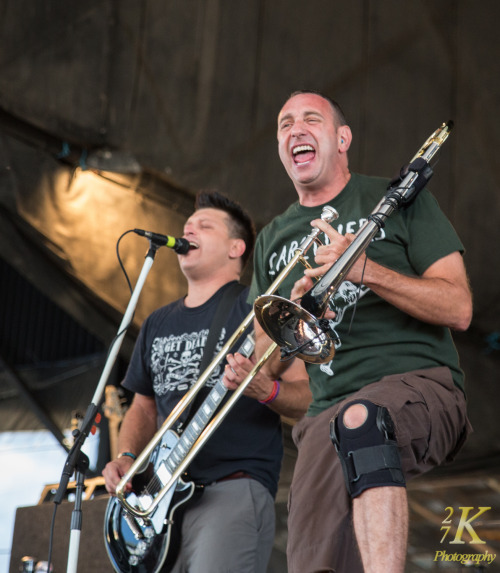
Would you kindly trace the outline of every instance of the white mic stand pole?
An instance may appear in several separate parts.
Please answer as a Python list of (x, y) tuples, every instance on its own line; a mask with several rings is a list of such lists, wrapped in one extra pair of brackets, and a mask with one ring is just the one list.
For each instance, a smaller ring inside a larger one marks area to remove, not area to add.
[(77, 568), (82, 519), (81, 504), (85, 473), (89, 464), (88, 457), (80, 451), (93, 425), (98, 412), (98, 408), (104, 394), (106, 385), (127, 330), (130, 324), (137, 305), (140, 293), (145, 283), (148, 274), (153, 264), (157, 249), (160, 246), (150, 239), (150, 247), (134, 290), (119, 328), (117, 336), (110, 349), (107, 360), (96, 390), (88, 408), (80, 429), (74, 432), (75, 440), (67, 459), (62, 475), (58, 490), (53, 503), (60, 504), (64, 497), (68, 482), (72, 474), (76, 471), (77, 486), (76, 491), (75, 508), (72, 515), (67, 568), (67, 573), (76, 573)]

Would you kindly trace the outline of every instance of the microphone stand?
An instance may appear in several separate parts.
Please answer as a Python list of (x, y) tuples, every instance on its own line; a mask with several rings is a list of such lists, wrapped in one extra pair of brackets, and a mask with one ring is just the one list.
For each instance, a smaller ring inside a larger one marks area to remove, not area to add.
[(82, 520), (81, 504), (85, 473), (89, 466), (89, 459), (81, 449), (95, 421), (99, 405), (104, 394), (107, 382), (127, 330), (131, 322), (140, 294), (153, 263), (157, 250), (161, 245), (154, 240), (150, 240), (150, 246), (140, 274), (119, 328), (117, 337), (111, 347), (97, 387), (91, 402), (88, 407), (80, 429), (73, 432), (75, 438), (74, 443), (68, 455), (62, 474), (58, 490), (54, 498), (54, 503), (59, 505), (64, 497), (70, 477), (75, 471), (77, 481), (75, 501), (75, 507), (72, 514), (71, 527), (67, 568), (67, 573), (76, 573), (77, 567)]

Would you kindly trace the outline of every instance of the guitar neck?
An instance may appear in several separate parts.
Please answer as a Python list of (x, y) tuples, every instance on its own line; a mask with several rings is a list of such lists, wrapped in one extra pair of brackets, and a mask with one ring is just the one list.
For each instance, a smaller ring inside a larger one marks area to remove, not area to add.
[(169, 469), (172, 473), (184, 459), (211, 419), (216, 410), (222, 401), (228, 390), (221, 380), (219, 380), (199, 408), (194, 416), (180, 436), (175, 446), (166, 460)]
[[(190, 422), (182, 433), (165, 462), (171, 472), (175, 471), (179, 465), (184, 459), (213, 416), (228, 391), (221, 378), (215, 385), (198, 409)], [(246, 357), (250, 357), (253, 352), (255, 345), (254, 333), (251, 332), (237, 351)]]

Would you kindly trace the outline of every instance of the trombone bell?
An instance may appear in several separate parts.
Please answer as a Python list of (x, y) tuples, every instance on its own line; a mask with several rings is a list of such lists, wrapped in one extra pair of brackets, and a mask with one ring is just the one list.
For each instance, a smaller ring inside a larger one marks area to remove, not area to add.
[(282, 360), (286, 360), (296, 356), (306, 362), (315, 364), (329, 362), (335, 354), (334, 334), (329, 326), (329, 321), (325, 319), (319, 319), (294, 302), (275, 295), (265, 295), (257, 298), (254, 304), (255, 316), (261, 326), (271, 339), (276, 342), (281, 349)]

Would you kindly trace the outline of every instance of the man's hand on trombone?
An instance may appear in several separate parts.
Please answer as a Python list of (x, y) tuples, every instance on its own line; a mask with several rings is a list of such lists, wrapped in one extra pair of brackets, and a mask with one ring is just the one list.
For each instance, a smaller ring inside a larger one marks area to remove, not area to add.
[[(265, 403), (273, 410), (281, 415), (292, 418), (299, 418), (305, 413), (312, 398), (309, 387), (309, 380), (304, 363), (300, 360), (293, 360), (277, 380), (270, 376), (263, 368), (257, 373), (244, 391), (245, 395)], [(253, 368), (255, 361), (255, 355), (249, 359), (237, 353), (227, 355), (227, 363), (224, 374), (223, 381), (226, 387), (231, 390), (235, 390), (245, 379)]]
[[(300, 300), (304, 294), (314, 286), (314, 282), (311, 276), (321, 276), (325, 271), (322, 272), (321, 275), (317, 274), (317, 269), (307, 269), (303, 272), (311, 274), (305, 274), (305, 276), (295, 282), (291, 293), (290, 300), (300, 304)], [(335, 312), (327, 308), (322, 318), (331, 319), (335, 319)]]
[[(226, 387), (230, 390), (235, 390), (247, 376), (252, 369), (256, 361), (254, 355), (249, 359), (237, 352), (233, 354), (228, 354), (226, 358), (227, 362), (225, 368), (223, 381)], [(264, 400), (269, 396), (273, 389), (274, 383), (273, 379), (266, 374), (261, 369), (254, 377), (252, 381), (245, 390), (243, 394), (260, 401)]]
[[(319, 218), (311, 222), (311, 226), (321, 229), (328, 238), (329, 242), (318, 247), (315, 254), (315, 262), (318, 266), (315, 268), (305, 269), (304, 274), (308, 277), (321, 278), (340, 257), (355, 239), (355, 235), (350, 233), (343, 235), (339, 233), (329, 224)], [(354, 264), (345, 278), (353, 283), (358, 284), (362, 281), (363, 274), (365, 270), (365, 257), (360, 257)]]

